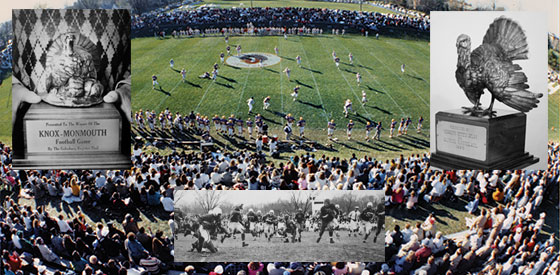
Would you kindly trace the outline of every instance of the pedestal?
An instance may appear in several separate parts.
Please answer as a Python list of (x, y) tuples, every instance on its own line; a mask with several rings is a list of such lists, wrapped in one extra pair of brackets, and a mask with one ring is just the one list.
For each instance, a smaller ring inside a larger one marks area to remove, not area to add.
[(32, 105), (23, 117), (23, 131), (22, 135), (24, 147), (24, 155), (13, 159), (13, 169), (129, 169), (131, 165), (130, 155), (123, 154), (121, 139), (130, 137), (122, 135), (123, 122), (121, 115), (114, 105), (105, 103), (85, 108), (74, 108), (58, 107), (43, 102)]
[(436, 113), (436, 151), (431, 154), (430, 166), (447, 170), (468, 169), (503, 170), (520, 169), (532, 164), (537, 163), (539, 159), (525, 151), (526, 123), (526, 114), (515, 111), (497, 110), (496, 115), (491, 118), (487, 117), (478, 117), (465, 114), (460, 110), (443, 111)]

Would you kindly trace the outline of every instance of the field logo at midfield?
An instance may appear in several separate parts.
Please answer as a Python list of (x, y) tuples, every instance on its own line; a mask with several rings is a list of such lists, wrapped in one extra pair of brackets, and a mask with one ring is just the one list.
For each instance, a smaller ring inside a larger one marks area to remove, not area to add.
[(236, 67), (245, 68), (259, 68), (260, 66), (259, 64), (261, 61), (263, 66), (271, 66), (279, 63), (281, 59), (279, 56), (273, 54), (265, 53), (258, 53), (252, 52), (254, 53), (246, 53), (239, 56), (231, 56), (225, 60), (226, 64)]

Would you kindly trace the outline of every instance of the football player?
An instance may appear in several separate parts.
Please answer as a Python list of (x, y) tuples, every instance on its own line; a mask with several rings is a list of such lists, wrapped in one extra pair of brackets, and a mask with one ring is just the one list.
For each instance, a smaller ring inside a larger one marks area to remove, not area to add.
[(366, 131), (365, 140), (368, 141), (369, 141), (371, 130), (373, 129), (374, 125), (369, 121), (368, 120), (365, 127)]
[(247, 100), (248, 110), (249, 108), (248, 113), (248, 114), (252, 113), (254, 103), (254, 99), (255, 98), (251, 97)]
[(401, 120), (399, 124), (397, 136), (403, 135), (404, 134), (404, 130), (405, 124), (406, 123), (404, 118), (401, 118)]
[(369, 101), (367, 99), (367, 95), (365, 91), (365, 90), (362, 90), (362, 105), (366, 105), (364, 104)]
[(300, 87), (298, 84), (295, 88), (294, 86), (293, 93), (291, 95), (293, 99), (293, 101), (296, 101), (297, 99), (300, 88)]
[(170, 68), (173, 69), (174, 67), (174, 60), (172, 59), (170, 59), (169, 65), (170, 63)]
[(337, 57), (335, 57), (334, 61), (336, 66), (338, 70), (340, 70), (339, 65), (340, 59)]
[(287, 213), (284, 217), (285, 231), (284, 229), (285, 234), (285, 238), (284, 242), (287, 243), (289, 242), (289, 235), (291, 235), (291, 242), (294, 243), (296, 242), (296, 236), (298, 231), (298, 227), (295, 221), (292, 219), (290, 217)]
[(186, 71), (183, 67), (181, 71), (182, 79), (183, 84), (186, 80)]
[(270, 96), (268, 96), (264, 98), (263, 103), (263, 110), (267, 110), (270, 106), (270, 102), (271, 100)]
[(298, 66), (301, 67), (301, 56), (297, 55), (296, 57), (296, 61)]
[[(364, 243), (366, 243), (367, 239), (373, 230), (374, 227), (375, 211), (373, 208), (373, 204), (372, 202), (368, 202), (366, 207), (360, 214), (360, 219), (362, 222), (362, 226), (364, 230), (365, 236), (363, 242)], [(375, 243), (376, 239), (375, 237), (374, 241)]]
[(382, 123), (383, 122), (379, 121), (376, 126), (375, 129), (376, 127), (376, 132), (373, 138), (374, 139), (379, 140), (381, 133), (382, 127)]
[(347, 125), (347, 134), (348, 140), (352, 140), (351, 139), (352, 130), (355, 124), (353, 121), (354, 120), (350, 120), (348, 124)]
[(301, 236), (303, 231), (305, 227), (306, 218), (305, 214), (302, 210), (300, 207), (295, 215), (295, 220), (297, 227), (297, 238), (298, 242), (301, 242)]
[(248, 245), (245, 241), (245, 232), (246, 230), (242, 223), (243, 223), (241, 212), (243, 206), (242, 204), (235, 207), (230, 215), (229, 232), (222, 237), (221, 242), (223, 243), (225, 239), (237, 233), (241, 233), (242, 247), (244, 247), (248, 246)]
[(155, 89), (155, 85), (158, 85), (160, 88), (161, 90), (161, 85), (159, 84), (157, 80), (157, 76), (155, 75), (156, 74), (152, 75), (152, 89)]
[(417, 129), (417, 133), (421, 133), (422, 126), (423, 120), (424, 120), (422, 116), (420, 116), (418, 120)]
[(358, 224), (360, 217), (360, 213), (358, 205), (357, 207), (356, 205), (355, 209), (348, 214), (349, 222), (349, 231), (348, 236), (351, 236), (352, 233), (354, 233), (354, 236), (357, 237), (358, 228), (359, 228)]
[(336, 207), (332, 204), (330, 203), (330, 199), (325, 199), (324, 204), (321, 208), (320, 211), (320, 215), (321, 225), (318, 239), (316, 241), (318, 244), (320, 241), (322, 236), (326, 229), (327, 231), (328, 229), (329, 233), (330, 243), (334, 243), (333, 237), (334, 231), (334, 224), (333, 222), (335, 218), (338, 214)]
[(259, 221), (259, 217), (257, 215), (253, 210), (254, 209), (249, 209), (249, 211), (247, 214), (247, 220), (249, 232), (252, 234), (256, 241), (257, 231), (257, 225)]
[(394, 134), (394, 131), (396, 127), (397, 121), (394, 120), (396, 119), (392, 119), (391, 122), (390, 129), (390, 133), (389, 137), (392, 138), (393, 138)]
[(247, 131), (249, 135), (249, 138), (252, 138), (253, 130), (253, 121), (251, 121), (251, 118), (247, 118), (246, 124), (247, 126)]
[(327, 128), (328, 138), (330, 140), (334, 139), (333, 138), (334, 131), (336, 127), (336, 123), (335, 125), (334, 120), (330, 120), (332, 121), (328, 122)]
[(348, 55), (350, 64), (353, 65), (353, 57), (352, 53), (348, 53), (350, 54)]
[(221, 52), (220, 54), (220, 58), (222, 65), (224, 62), (224, 60), (225, 56), (223, 52)]
[(275, 231), (275, 226), (277, 222), (277, 218), (274, 214), (274, 210), (270, 210), (264, 217), (263, 215), (264, 228), (265, 236), (268, 240), (270, 243), (271, 238)]
[(299, 128), (299, 130), (300, 138), (304, 138), (304, 130), (306, 121), (302, 118), (304, 117), (300, 117), (297, 123), (297, 125)]
[(356, 79), (358, 87), (359, 86), (361, 85), (361, 75), (358, 71), (356, 74)]
[(290, 78), (290, 74), (291, 70), (287, 67), (286, 67), (283, 72), (285, 73), (289, 81), (291, 81)]
[(348, 114), (353, 111), (352, 106), (352, 101), (349, 99), (348, 98), (345, 102), (344, 107), (344, 111), (345, 117), (348, 117)]

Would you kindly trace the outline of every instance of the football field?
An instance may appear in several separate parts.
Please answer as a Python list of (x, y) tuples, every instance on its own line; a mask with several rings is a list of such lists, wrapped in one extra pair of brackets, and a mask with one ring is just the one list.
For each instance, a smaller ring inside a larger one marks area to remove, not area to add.
[(373, 236), (369, 236), (367, 243), (362, 243), (364, 235), (348, 236), (348, 231), (339, 231), (339, 237), (334, 237), (334, 244), (329, 243), (328, 233), (324, 234), (319, 244), (315, 242), (319, 232), (302, 232), (302, 242), (290, 243), (285, 243), (283, 238), (276, 236), (272, 238), (270, 242), (263, 236), (255, 238), (247, 233), (245, 242), (249, 244), (246, 248), (241, 246), (241, 238), (238, 233), (235, 239), (227, 237), (222, 244), (219, 239), (211, 241), (217, 249), (217, 253), (211, 253), (205, 249), (201, 252), (191, 251), (191, 244), (196, 241), (191, 235), (185, 236), (181, 233), (175, 241), (175, 257), (178, 261), (195, 262), (204, 261), (208, 262), (251, 261), (276, 261), (281, 260), (295, 262), (334, 261), (369, 261), (380, 262), (384, 261), (384, 231), (380, 234), (376, 243), (373, 242)]
[[(326, 125), (332, 118), (338, 126), (334, 136), (340, 141), (333, 145), (335, 155), (344, 152), (365, 152), (392, 153), (411, 150), (424, 151), (429, 147), (428, 129), (429, 121), (429, 46), (427, 41), (366, 37), (355, 35), (336, 36), (332, 35), (314, 36), (290, 36), (286, 39), (276, 36), (243, 36), (230, 38), (231, 54), (236, 54), (235, 45), (242, 45), (242, 53), (265, 53), (274, 54), (274, 46), (279, 48), (280, 63), (262, 68), (241, 68), (220, 64), (219, 77), (214, 81), (197, 77), (205, 72), (211, 72), (213, 63), (220, 63), (219, 54), (226, 51), (226, 44), (223, 37), (190, 38), (173, 39), (140, 38), (132, 40), (132, 99), (133, 111), (150, 109), (159, 112), (166, 108), (185, 115), (191, 111), (211, 117), (216, 115), (228, 117), (232, 114), (239, 118), (246, 119), (248, 110), (247, 101), (251, 96), (255, 98), (254, 115), (259, 112), (271, 129), (272, 135), (283, 136), (282, 128), (285, 114), (291, 114), (297, 119), (302, 116), (307, 122), (306, 137), (324, 144), (327, 140)], [(410, 116), (413, 121), (407, 136), (392, 139), (388, 138), (391, 119), (399, 120)], [(382, 141), (364, 143), (365, 125), (367, 121), (375, 122), (383, 121)], [(355, 113), (346, 118), (342, 114), (345, 99), (352, 100)], [(352, 141), (346, 141), (346, 126), (351, 118), (355, 123)], [(422, 134), (416, 134), (415, 129), (419, 116), (424, 116), (424, 129)], [(151, 80), (153, 74), (157, 75), (162, 89), (153, 90)], [(336, 67), (331, 55), (333, 49), (340, 59), (340, 70)], [(263, 98), (271, 96), (271, 108), (263, 110)], [(292, 100), (291, 94), (297, 85), (301, 87), (297, 101)], [(183, 67), (187, 72), (187, 81), (182, 83), (180, 71)], [(368, 103), (361, 105), (362, 91), (366, 91)], [(358, 87), (355, 73), (361, 73), (362, 83)], [(291, 80), (282, 71), (287, 67), (291, 69)], [(302, 60), (302, 66), (298, 67), (295, 58), (299, 55)], [(350, 65), (348, 55), (351, 51), (355, 63)], [(171, 58), (175, 63), (174, 70), (168, 65)], [(402, 63), (407, 64), (404, 74), (400, 69)]]

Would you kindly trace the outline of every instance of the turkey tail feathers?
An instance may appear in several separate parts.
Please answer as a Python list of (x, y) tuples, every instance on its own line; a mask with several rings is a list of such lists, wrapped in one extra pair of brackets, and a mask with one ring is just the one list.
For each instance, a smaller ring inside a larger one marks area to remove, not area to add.
[(494, 44), (498, 45), (503, 49), (506, 56), (509, 60), (513, 60), (528, 59), (528, 45), (526, 41), (526, 35), (520, 26), (514, 21), (508, 18), (500, 17), (493, 22), (489, 27), (483, 39), (483, 43), (488, 44)]
[(540, 98), (544, 95), (541, 93), (533, 93), (524, 89), (519, 89), (511, 86), (505, 89), (505, 94), (500, 101), (509, 106), (515, 109), (523, 112), (527, 112), (536, 107), (539, 102), (538, 98)]

